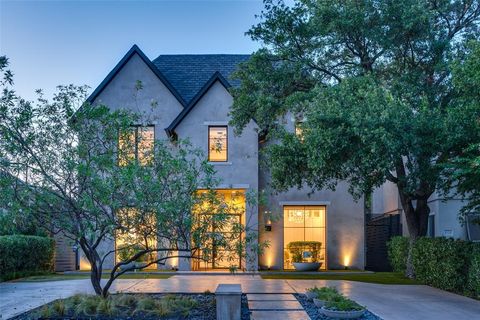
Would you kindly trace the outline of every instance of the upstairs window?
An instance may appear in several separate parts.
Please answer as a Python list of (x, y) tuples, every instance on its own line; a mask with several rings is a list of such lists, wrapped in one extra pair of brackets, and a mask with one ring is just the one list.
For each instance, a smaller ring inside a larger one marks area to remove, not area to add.
[(208, 129), (208, 160), (211, 162), (226, 162), (228, 158), (228, 126), (210, 126)]
[(154, 126), (135, 126), (126, 131), (121, 133), (119, 137), (119, 165), (124, 166), (133, 161), (137, 161), (142, 165), (148, 165), (153, 161), (154, 143)]
[(295, 124), (295, 134), (300, 141), (303, 141), (304, 139), (304, 134), (302, 126), (303, 126), (303, 122), (301, 121), (296, 121)]

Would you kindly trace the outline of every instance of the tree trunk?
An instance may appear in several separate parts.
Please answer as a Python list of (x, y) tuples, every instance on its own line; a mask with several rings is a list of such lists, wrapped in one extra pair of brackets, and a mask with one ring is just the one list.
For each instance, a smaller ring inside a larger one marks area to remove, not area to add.
[(428, 217), (430, 212), (430, 208), (428, 206), (428, 198), (417, 199), (415, 207), (414, 207), (412, 199), (407, 196), (400, 193), (400, 196), (407, 224), (410, 239), (409, 244), (409, 248), (407, 258), (406, 269), (405, 276), (412, 279), (415, 278), (415, 272), (413, 262), (412, 250), (415, 243), (418, 238), (426, 235), (427, 231), (428, 223)]
[(79, 243), (81, 247), (85, 254), (85, 255), (91, 266), (90, 278), (93, 287), (96, 294), (105, 297), (104, 292), (102, 289), (101, 284), (102, 269), (101, 264), (101, 260), (97, 252), (93, 249), (87, 244), (85, 239), (80, 239)]

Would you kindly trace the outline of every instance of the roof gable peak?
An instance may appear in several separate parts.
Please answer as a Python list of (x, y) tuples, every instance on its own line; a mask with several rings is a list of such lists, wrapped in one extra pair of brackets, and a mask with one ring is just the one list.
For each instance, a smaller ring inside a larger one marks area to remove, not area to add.
[(135, 43), (130, 49), (110, 72), (107, 76), (86, 100), (88, 103), (92, 104), (95, 100), (120, 71), (130, 60), (136, 53), (142, 60), (167, 88), (184, 107), (186, 106), (186, 102), (163, 74), (152, 62)]

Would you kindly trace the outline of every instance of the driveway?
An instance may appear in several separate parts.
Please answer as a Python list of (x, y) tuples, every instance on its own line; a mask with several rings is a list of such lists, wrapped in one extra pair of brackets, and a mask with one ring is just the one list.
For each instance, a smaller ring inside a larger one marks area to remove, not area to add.
[[(340, 291), (368, 308), (372, 312), (386, 320), (428, 320), (433, 319), (437, 320), (448, 319), (463, 320), (478, 319), (480, 314), (480, 301), (475, 300), (426, 286), (418, 285), (383, 285), (340, 280), (300, 280), (262, 279), (258, 276), (238, 275), (223, 275), (219, 276), (207, 275), (179, 275), (166, 279), (146, 279), (118, 280), (112, 287), (112, 292), (136, 292), (140, 293), (181, 292), (196, 292), (201, 293), (207, 291), (214, 292), (218, 283), (241, 283), (243, 293), (303, 293), (307, 287), (318, 286), (334, 286)], [(3, 320), (59, 298), (64, 298), (77, 293), (92, 293), (90, 280), (76, 280), (55, 281), (43, 282), (14, 282), (0, 283), (0, 309)]]

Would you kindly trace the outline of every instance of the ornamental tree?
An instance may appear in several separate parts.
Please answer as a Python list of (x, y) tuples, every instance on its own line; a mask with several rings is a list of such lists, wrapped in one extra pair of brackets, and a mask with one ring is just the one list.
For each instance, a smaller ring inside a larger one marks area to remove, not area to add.
[[(445, 167), (470, 144), (480, 141), (478, 122), (479, 110), (476, 105), (462, 103), (458, 89), (452, 81), (452, 66), (464, 60), (471, 52), (467, 42), (478, 39), (480, 4), (474, 0), (435, 1), (431, 0), (383, 1), (327, 1), (299, 0), (289, 7), (281, 1), (265, 0), (265, 9), (259, 17), (261, 21), (246, 33), (263, 45), (235, 75), (241, 82), (240, 88), (233, 90), (232, 123), (239, 133), (251, 119), (255, 120), (267, 138), (276, 142), (265, 149), (267, 162), (271, 169), (273, 187), (278, 190), (306, 184), (316, 189), (333, 188), (340, 179), (350, 182), (350, 191), (355, 196), (367, 194), (387, 181), (396, 184), (412, 241), (426, 234), (429, 212), (428, 199), (436, 191), (444, 190), (450, 183), (445, 175)], [(296, 118), (302, 130), (301, 139), (283, 129), (281, 119), (290, 114)], [(414, 272), (409, 259), (408, 275), (413, 276)]]
[[(51, 102), (40, 96), (36, 103), (16, 97), (11, 80), (2, 83), (3, 93), (0, 103), (0, 177), (8, 177), (9, 190), (2, 190), (0, 197), (8, 199), (6, 209), (19, 214), (28, 214), (52, 234), (61, 234), (80, 246), (91, 267), (91, 281), (96, 294), (106, 297), (113, 282), (125, 272), (164, 264), (172, 258), (188, 258), (208, 260), (214, 254), (218, 256), (223, 252), (235, 252), (247, 260), (255, 239), (242, 224), (231, 221), (232, 214), (241, 210), (235, 202), (224, 199), (214, 189), (218, 183), (214, 171), (202, 153), (184, 141), (150, 141), (148, 136), (141, 134), (132, 135), (132, 124), (137, 124), (138, 132), (145, 130), (138, 116), (124, 111), (110, 111), (107, 106), (84, 105), (86, 88), (72, 86), (60, 87)], [(101, 277), (107, 263), (113, 265), (106, 282), (102, 284)], [(1, 69), (6, 75), (7, 59), (2, 57)]]

